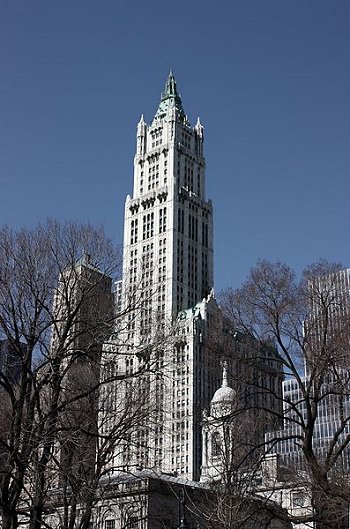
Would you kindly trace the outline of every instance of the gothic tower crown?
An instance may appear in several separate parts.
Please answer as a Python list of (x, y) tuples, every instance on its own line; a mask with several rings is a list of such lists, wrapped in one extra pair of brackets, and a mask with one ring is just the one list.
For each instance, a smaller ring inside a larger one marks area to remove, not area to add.
[(177, 118), (184, 122), (188, 120), (183, 109), (181, 97), (177, 90), (176, 80), (171, 70), (166, 81), (164, 91), (161, 95), (161, 99), (156, 113), (154, 119), (154, 120), (163, 119), (175, 112)]

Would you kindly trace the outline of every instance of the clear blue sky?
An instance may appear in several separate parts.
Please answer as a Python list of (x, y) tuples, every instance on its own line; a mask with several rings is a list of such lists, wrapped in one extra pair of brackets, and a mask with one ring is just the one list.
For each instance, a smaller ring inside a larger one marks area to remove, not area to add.
[(334, 0), (221, 0), (217, 2), (191, 0), (172, 2), (156, 1), (78, 0), (2, 0), (0, 11), (0, 223), (12, 226), (31, 225), (48, 216), (103, 224), (108, 234), (117, 241), (121, 240), (125, 195), (131, 192), (136, 123), (143, 112), (148, 123), (156, 110), (163, 85), (170, 68), (174, 71), (185, 109), (193, 125), (199, 114), (205, 127), (207, 171), (207, 196), (214, 201), (216, 288), (239, 285), (259, 257), (286, 262), (298, 269), (322, 257), (350, 266), (349, 221), (350, 177), (350, 2)]

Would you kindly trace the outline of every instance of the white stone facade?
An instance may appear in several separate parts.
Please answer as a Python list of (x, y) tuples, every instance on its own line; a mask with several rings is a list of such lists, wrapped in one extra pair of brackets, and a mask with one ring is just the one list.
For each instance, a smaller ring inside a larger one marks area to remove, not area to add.
[(180, 312), (178, 319), (177, 338), (169, 364), (169, 374), (166, 378), (164, 428), (165, 437), (164, 470), (194, 480), (200, 480), (202, 460), (202, 418), (203, 410), (208, 407), (212, 396), (220, 381), (221, 370), (217, 353), (208, 346), (210, 334), (216, 334), (220, 328), (221, 322), (220, 314), (215, 299), (210, 295), (194, 307), (185, 311)]
[(222, 386), (216, 391), (211, 401), (209, 416), (205, 411), (203, 415), (203, 441), (201, 481), (223, 480), (234, 455), (235, 448), (234, 437), (237, 424), (235, 424), (234, 415), (235, 410), (238, 405), (238, 398), (237, 394), (228, 384), (227, 368), (224, 364)]
[(205, 161), (203, 155), (203, 128), (199, 121), (192, 128), (183, 112), (173, 75), (170, 74), (156, 115), (151, 124), (147, 125), (142, 117), (137, 128), (137, 147), (134, 163), (134, 176), (133, 195), (127, 197), (125, 207), (123, 271), (125, 304), (141, 289), (148, 303), (140, 320), (130, 327), (130, 339), (136, 339), (149, 333), (156, 315), (174, 318), (180, 310), (193, 306), (210, 292), (213, 283), (212, 205), (205, 197)]
[[(126, 199), (124, 229), (122, 294), (118, 296), (119, 310), (124, 314), (115, 335), (116, 341), (105, 346), (105, 357), (110, 369), (120, 372), (136, 372), (144, 359), (147, 348), (151, 353), (150, 361), (154, 372), (138, 380), (139, 387), (134, 390), (149, 407), (148, 418), (140, 428), (136, 428), (114, 459), (112, 468), (140, 467), (176, 473), (189, 479), (199, 479), (201, 462), (201, 420), (203, 408), (209, 405), (211, 396), (219, 384), (210, 354), (205, 352), (204, 337), (216, 319), (217, 306), (212, 294), (213, 280), (213, 243), (212, 206), (205, 196), (205, 162), (203, 154), (203, 128), (198, 118), (196, 126), (191, 126), (184, 112), (173, 74), (169, 73), (156, 115), (149, 126), (142, 117), (137, 127), (137, 141), (134, 169), (133, 194)], [(119, 382), (103, 393), (110, 406), (116, 408), (127, 394), (126, 385)], [(113, 355), (117, 348), (120, 354), (118, 359)], [(111, 428), (113, 421), (103, 421)]]

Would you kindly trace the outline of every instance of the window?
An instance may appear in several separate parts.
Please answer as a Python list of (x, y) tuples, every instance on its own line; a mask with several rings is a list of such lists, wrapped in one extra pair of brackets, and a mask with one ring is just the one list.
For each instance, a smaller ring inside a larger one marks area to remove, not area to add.
[(307, 502), (307, 497), (305, 492), (303, 491), (292, 492), (292, 504), (293, 508), (301, 508), (306, 506)]
[(138, 219), (135, 219), (131, 221), (131, 225), (130, 240), (130, 244), (133, 244), (137, 242), (138, 238)]
[(152, 212), (145, 215), (143, 217), (143, 238), (144, 240), (149, 238), (153, 236), (154, 222), (154, 213)]
[(160, 208), (159, 213), (159, 233), (165, 232), (166, 230), (166, 207), (162, 208)]
[(106, 519), (105, 522), (105, 529), (115, 529), (115, 519)]
[(219, 433), (220, 432), (214, 432), (212, 436), (212, 455), (213, 457), (217, 457), (220, 456), (221, 452), (222, 445), (221, 442), (221, 437)]
[(126, 525), (128, 529), (137, 529), (138, 527), (138, 520), (137, 516), (133, 515), (128, 518), (127, 525)]

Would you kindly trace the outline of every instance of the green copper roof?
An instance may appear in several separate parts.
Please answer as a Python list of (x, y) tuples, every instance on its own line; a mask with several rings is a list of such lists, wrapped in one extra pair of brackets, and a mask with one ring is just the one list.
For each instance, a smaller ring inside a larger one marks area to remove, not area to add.
[(156, 113), (155, 118), (164, 118), (170, 109), (175, 107), (176, 111), (180, 118), (185, 119), (185, 114), (182, 105), (181, 98), (177, 90), (176, 80), (171, 70), (166, 81), (165, 86), (164, 92), (161, 94), (161, 98), (158, 109)]

